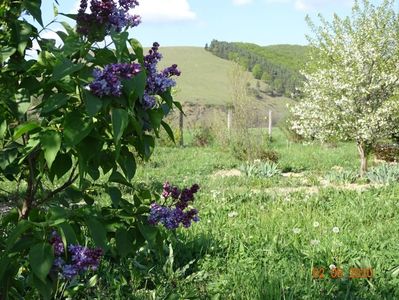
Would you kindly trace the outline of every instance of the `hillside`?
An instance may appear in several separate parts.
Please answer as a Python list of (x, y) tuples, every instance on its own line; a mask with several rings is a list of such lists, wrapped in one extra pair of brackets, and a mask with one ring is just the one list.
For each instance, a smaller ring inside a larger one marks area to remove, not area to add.
[(299, 70), (303, 68), (309, 51), (309, 47), (296, 45), (283, 45), (263, 46), (247, 43), (232, 43), (213, 40), (208, 48), (211, 53), (221, 58), (232, 61), (237, 61), (248, 70), (252, 72), (255, 78), (259, 79), (268, 86), (268, 93), (274, 95), (290, 95), (296, 92), (298, 87), (302, 85), (304, 79)]
[[(161, 47), (160, 50), (164, 57), (159, 66), (164, 67), (177, 63), (182, 72), (181, 76), (177, 78), (177, 93), (175, 98), (182, 103), (190, 103), (204, 106), (209, 105), (224, 105), (232, 102), (231, 87), (232, 87), (231, 76), (235, 63), (218, 57), (200, 47)], [(253, 91), (250, 96), (254, 101), (256, 109), (266, 111), (271, 108), (279, 118), (286, 110), (286, 104), (292, 100), (284, 97), (271, 97), (264, 93), (265, 85), (260, 81), (253, 78), (252, 74), (248, 73), (251, 79), (250, 88)]]

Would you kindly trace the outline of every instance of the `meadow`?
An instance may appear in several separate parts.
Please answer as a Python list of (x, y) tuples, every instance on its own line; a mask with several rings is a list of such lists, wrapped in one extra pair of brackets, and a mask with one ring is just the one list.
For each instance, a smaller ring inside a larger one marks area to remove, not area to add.
[[(106, 261), (101, 267), (95, 285), (77, 288), (76, 298), (85, 298), (89, 293), (92, 299), (212, 299), (397, 299), (399, 295), (399, 246), (398, 242), (399, 209), (399, 184), (376, 184), (357, 178), (349, 184), (343, 180), (331, 181), (331, 174), (341, 174), (345, 172), (358, 172), (358, 159), (356, 149), (352, 143), (343, 143), (335, 145), (299, 144), (288, 142), (280, 131), (275, 130), (271, 147), (281, 155), (277, 166), (284, 173), (268, 178), (240, 175), (239, 169), (243, 162), (236, 160), (230, 151), (215, 145), (204, 147), (158, 147), (150, 161), (140, 164), (134, 186), (147, 186), (160, 191), (164, 181), (186, 186), (197, 183), (201, 186), (195, 205), (199, 210), (200, 220), (189, 229), (179, 229), (173, 234), (165, 232), (167, 239), (164, 249), (164, 258), (158, 258), (148, 249), (140, 251), (136, 259), (128, 259), (116, 265)], [(368, 278), (354, 278), (354, 270), (368, 270)]]

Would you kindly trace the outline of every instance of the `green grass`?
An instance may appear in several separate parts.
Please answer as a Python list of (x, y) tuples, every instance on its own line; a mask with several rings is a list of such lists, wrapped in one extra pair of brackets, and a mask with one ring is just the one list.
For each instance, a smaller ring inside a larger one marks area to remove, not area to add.
[[(399, 278), (394, 271), (399, 264), (399, 247), (398, 240), (399, 212), (398, 208), (399, 184), (392, 184), (379, 189), (370, 187), (367, 191), (348, 190), (338, 187), (324, 187), (314, 180), (319, 189), (311, 194), (306, 187), (312, 187), (312, 178), (323, 178), (333, 167), (341, 166), (346, 170), (357, 170), (358, 159), (355, 146), (351, 143), (342, 143), (333, 148), (315, 143), (307, 145), (287, 143), (277, 129), (272, 145), (281, 155), (280, 166), (303, 174), (309, 182), (303, 190), (297, 190), (286, 193), (272, 191), (276, 188), (304, 187), (303, 178), (288, 178), (280, 176), (269, 178), (214, 176), (217, 171), (236, 168), (243, 163), (233, 158), (230, 152), (215, 146), (202, 148), (158, 148), (151, 160), (139, 169), (137, 181), (158, 188), (165, 179), (177, 185), (188, 185), (197, 182), (202, 186), (195, 204), (200, 212), (201, 221), (187, 230), (179, 229), (176, 237), (170, 236), (169, 240), (173, 248), (173, 256), (165, 247), (165, 260), (156, 262), (151, 260), (151, 255), (140, 258), (153, 264), (137, 273), (146, 280), (135, 284), (135, 295), (141, 299), (398, 299)], [(374, 276), (370, 279), (349, 279), (350, 268), (372, 268)], [(329, 267), (332, 263), (343, 270), (343, 277), (339, 279), (330, 278)], [(312, 268), (324, 268), (325, 278), (316, 280), (312, 278)], [(132, 262), (126, 262), (125, 268), (132, 268)], [(132, 293), (132, 289), (125, 287), (125, 292)], [(338, 233), (333, 232), (334, 227), (339, 229)]]
[[(399, 203), (399, 184), (392, 184), (377, 188), (371, 187), (364, 191), (343, 189), (339, 186), (324, 187), (320, 182), (337, 165), (349, 171), (357, 171), (358, 160), (355, 146), (351, 143), (339, 143), (333, 148), (315, 143), (306, 145), (287, 143), (281, 132), (275, 130), (271, 146), (280, 154), (279, 168), (303, 173), (303, 177), (291, 177), (275, 176), (271, 178), (245, 177), (223, 177), (215, 175), (217, 171), (238, 168), (243, 162), (236, 160), (228, 150), (213, 146), (201, 148), (190, 147), (180, 148), (158, 147), (150, 161), (139, 165), (135, 185), (146, 185), (160, 191), (163, 182), (167, 180), (176, 185), (183, 186), (199, 183), (201, 187), (195, 205), (199, 209), (201, 221), (188, 229), (178, 229), (176, 235), (169, 235), (163, 259), (155, 259), (151, 251), (144, 251), (138, 257), (120, 262), (104, 261), (99, 273), (97, 285), (86, 289), (80, 297), (84, 299), (317, 299), (399, 299), (399, 276), (395, 268), (399, 266)], [(370, 279), (348, 279), (350, 268), (372, 268), (374, 276)], [(329, 267), (332, 263), (343, 270), (344, 278), (332, 279), (329, 275)], [(326, 278), (316, 280), (312, 278), (312, 268), (323, 268)], [(300, 190), (289, 190), (293, 187), (305, 188)], [(334, 227), (340, 230), (336, 233), (332, 232)], [(309, 191), (316, 186), (318, 191)]]

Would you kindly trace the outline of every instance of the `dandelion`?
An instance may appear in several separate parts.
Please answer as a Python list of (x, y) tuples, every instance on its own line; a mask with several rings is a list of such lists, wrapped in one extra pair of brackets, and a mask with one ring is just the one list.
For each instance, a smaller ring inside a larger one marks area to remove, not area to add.
[(332, 231), (337, 234), (338, 233), (340, 232), (340, 229), (337, 227), (333, 227)]
[(318, 227), (320, 226), (320, 223), (316, 221), (313, 223), (313, 227), (317, 228)]
[(297, 227), (293, 228), (293, 232), (294, 234), (298, 234), (302, 231), (301, 230), (300, 228), (295, 228)]
[(238, 216), (238, 212), (234, 211), (233, 211), (229, 213), (228, 212), (228, 217), (231, 218), (233, 218)]
[(313, 238), (310, 242), (310, 243), (312, 246), (316, 246), (316, 245), (320, 244), (320, 240), (314, 239)]

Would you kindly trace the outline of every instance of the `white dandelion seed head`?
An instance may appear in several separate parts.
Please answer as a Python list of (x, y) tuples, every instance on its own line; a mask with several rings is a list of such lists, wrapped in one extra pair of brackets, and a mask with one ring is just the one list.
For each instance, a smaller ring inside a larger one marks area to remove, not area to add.
[(320, 240), (316, 239), (312, 239), (310, 242), (310, 244), (314, 246), (320, 244)]
[(302, 231), (301, 230), (300, 228), (295, 228), (297, 227), (293, 228), (293, 232), (294, 234), (298, 234)]

